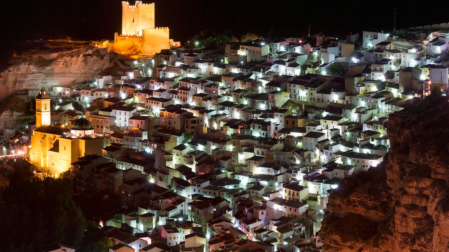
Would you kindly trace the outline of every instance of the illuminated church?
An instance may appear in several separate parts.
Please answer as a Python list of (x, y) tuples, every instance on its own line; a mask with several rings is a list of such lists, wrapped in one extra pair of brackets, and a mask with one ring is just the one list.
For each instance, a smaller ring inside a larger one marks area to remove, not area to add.
[(36, 127), (31, 137), (31, 146), (29, 152), (29, 156), (30, 162), (40, 167), (47, 168), (52, 173), (59, 174), (66, 171), (70, 168), (71, 163), (76, 162), (81, 157), (94, 154), (100, 156), (102, 155), (102, 149), (104, 146), (104, 138), (100, 137), (94, 133), (94, 129), (88, 120), (84, 118), (77, 119), (70, 130), (63, 127), (51, 126), (51, 117), (50, 98), (43, 87), (36, 98)]
[(160, 52), (162, 50), (180, 46), (180, 42), (175, 42), (169, 38), (169, 27), (155, 27), (155, 4), (153, 3), (146, 4), (136, 0), (135, 5), (131, 5), (127, 2), (123, 1), (122, 4), (122, 34), (115, 33), (114, 39), (114, 43), (112, 46), (112, 50), (121, 54), (130, 54), (153, 55)]

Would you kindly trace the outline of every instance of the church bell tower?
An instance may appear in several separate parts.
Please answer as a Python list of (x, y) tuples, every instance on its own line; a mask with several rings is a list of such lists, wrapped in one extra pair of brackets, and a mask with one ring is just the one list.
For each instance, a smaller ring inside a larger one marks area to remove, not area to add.
[(49, 96), (43, 87), (42, 88), (39, 94), (36, 98), (36, 128), (38, 128), (44, 126), (50, 126), (51, 124), (51, 119), (50, 102), (51, 100)]

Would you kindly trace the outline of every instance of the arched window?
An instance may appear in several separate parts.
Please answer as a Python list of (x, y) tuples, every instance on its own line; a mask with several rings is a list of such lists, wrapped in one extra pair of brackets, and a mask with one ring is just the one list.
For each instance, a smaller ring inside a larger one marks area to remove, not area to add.
[(133, 16), (132, 21), (133, 24), (135, 21)]

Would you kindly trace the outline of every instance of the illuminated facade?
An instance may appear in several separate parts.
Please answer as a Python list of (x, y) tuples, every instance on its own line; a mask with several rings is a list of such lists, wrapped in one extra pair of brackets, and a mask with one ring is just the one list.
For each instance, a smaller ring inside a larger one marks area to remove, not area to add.
[(162, 50), (180, 46), (180, 42), (175, 42), (169, 38), (169, 27), (155, 27), (155, 3), (145, 4), (140, 1), (136, 1), (135, 5), (131, 5), (127, 2), (122, 2), (122, 34), (115, 33), (114, 39), (114, 43), (112, 46), (112, 50), (120, 54), (137, 55), (154, 55)]
[(58, 174), (67, 171), (70, 167), (71, 163), (75, 162), (82, 156), (95, 154), (101, 156), (104, 145), (104, 139), (94, 134), (94, 131), (90, 123), (87, 119), (83, 118), (78, 119), (70, 130), (63, 127), (51, 126), (50, 103), (50, 99), (43, 87), (36, 99), (36, 127), (31, 138), (31, 144), (29, 152), (29, 159), (31, 163), (43, 168), (48, 168), (51, 173)]
[(50, 102), (51, 100), (49, 96), (44, 89), (45, 88), (42, 88), (39, 94), (36, 98), (36, 128), (42, 127), (43, 126), (47, 126), (51, 125)]

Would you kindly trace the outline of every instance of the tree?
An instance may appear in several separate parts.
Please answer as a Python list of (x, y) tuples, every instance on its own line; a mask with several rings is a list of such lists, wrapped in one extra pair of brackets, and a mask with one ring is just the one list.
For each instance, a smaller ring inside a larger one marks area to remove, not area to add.
[(72, 105), (73, 103), (73, 108), (78, 111), (83, 112), (84, 112), (84, 107), (78, 102), (73, 102)]
[(433, 100), (441, 96), (442, 94), (441, 88), (437, 86), (436, 86), (432, 88), (430, 98)]
[(72, 186), (70, 182), (61, 179), (47, 178), (43, 180), (39, 180), (34, 177), (30, 167), (20, 162), (14, 164), (14, 171), (10, 178), (10, 184), (6, 187), (0, 189), (0, 230), (0, 247), (20, 251), (41, 251), (41, 247), (47, 243), (54, 242), (65, 244), (69, 246), (78, 247), (82, 241), (85, 228), (85, 220), (80, 209), (75, 203), (72, 198)]
[(240, 42), (246, 42), (255, 40), (261, 38), (260, 36), (254, 33), (247, 33), (243, 35), (240, 40), (242, 41)]
[(338, 66), (335, 64), (331, 64), (333, 65), (329, 66), (329, 71), (331, 75), (333, 75), (337, 74), (337, 73), (339, 70)]
[(114, 245), (112, 241), (105, 237), (100, 228), (91, 222), (88, 222), (87, 229), (85, 233), (85, 239), (84, 239), (82, 244), (79, 249), (75, 250), (78, 252), (108, 252), (110, 247)]
[(190, 142), (192, 138), (192, 135), (190, 134), (186, 134), (185, 133), (184, 138), (185, 143)]

